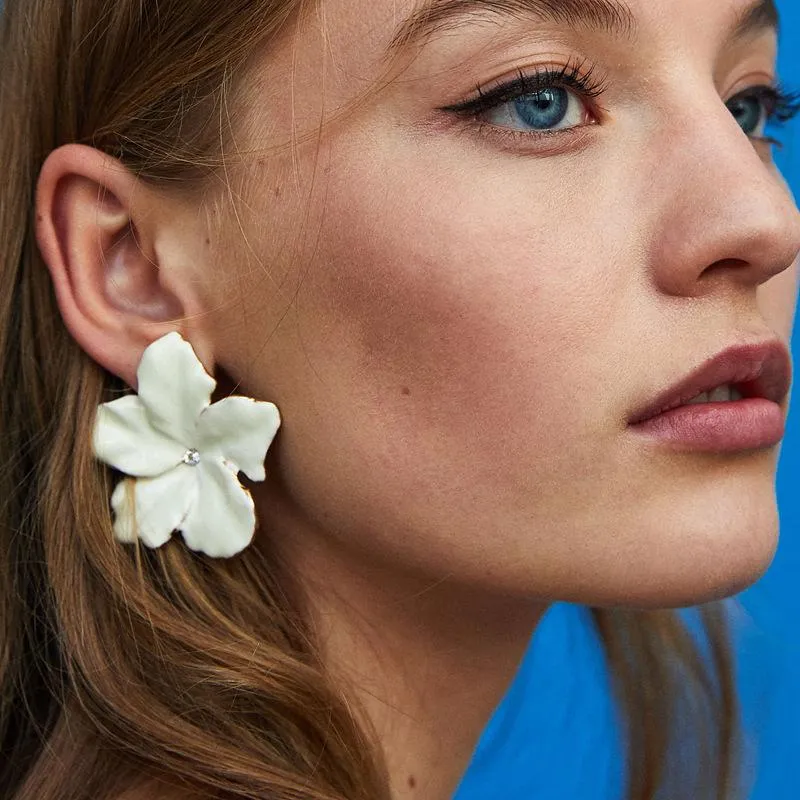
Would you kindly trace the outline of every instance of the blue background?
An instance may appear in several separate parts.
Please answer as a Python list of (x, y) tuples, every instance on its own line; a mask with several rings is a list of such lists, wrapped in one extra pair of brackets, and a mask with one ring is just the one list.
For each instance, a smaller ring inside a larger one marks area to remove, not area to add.
[[(607, 676), (601, 651), (584, 609), (563, 605), (552, 608), (538, 628), (518, 676), (485, 731), (455, 800), (619, 800), (623, 783), (619, 751), (615, 736), (615, 712), (607, 690)], [(748, 764), (754, 784), (750, 800), (800, 800), (800, 626), (800, 491), (800, 378), (798, 374), (778, 478), (778, 492), (781, 515), (781, 543), (774, 563), (765, 578), (739, 598), (744, 611), (737, 648), (740, 686), (749, 749)], [(800, 1), (779, 0), (782, 17), (781, 78), (789, 89), (800, 90)], [(800, 120), (780, 133), (785, 146), (776, 156), (796, 195), (800, 198)], [(800, 325), (796, 325), (793, 346), (795, 363), (800, 370)]]

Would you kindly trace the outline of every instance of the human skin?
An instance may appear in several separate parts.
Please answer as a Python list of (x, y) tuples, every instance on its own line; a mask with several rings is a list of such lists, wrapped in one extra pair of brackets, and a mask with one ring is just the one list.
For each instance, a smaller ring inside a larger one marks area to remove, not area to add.
[[(279, 405), (284, 425), (270, 457), (270, 480), (254, 489), (262, 537), (271, 537), (306, 586), (331, 667), (359, 689), (386, 751), (396, 796), (443, 798), (451, 794), (485, 720), (511, 676), (538, 617), (553, 600), (636, 607), (675, 607), (730, 595), (759, 578), (774, 555), (778, 526), (774, 488), (777, 447), (729, 454), (680, 451), (635, 434), (627, 424), (634, 411), (729, 345), (789, 338), (794, 310), (800, 217), (765, 144), (748, 138), (724, 103), (745, 88), (774, 82), (776, 38), (771, 29), (733, 40), (730, 32), (748, 3), (741, 0), (629, 0), (639, 32), (624, 36), (522, 16), (477, 17), (389, 64), (382, 58), (397, 23), (413, 8), (410, 0), (328, 0), (304, 15), (282, 41), (254, 57), (240, 90), (231, 99), (234, 138), (224, 190), (186, 199), (143, 184), (95, 151), (72, 146), (51, 154), (40, 179), (40, 241), (71, 333), (94, 358), (135, 386), (135, 366), (146, 343), (165, 331), (180, 329), (226, 386)], [(603, 76), (606, 87), (572, 132), (515, 138), (440, 110), (525, 71), (577, 62)], [(130, 220), (136, 227), (135, 243), (111, 235)], [(97, 185), (111, 198), (98, 204)]]

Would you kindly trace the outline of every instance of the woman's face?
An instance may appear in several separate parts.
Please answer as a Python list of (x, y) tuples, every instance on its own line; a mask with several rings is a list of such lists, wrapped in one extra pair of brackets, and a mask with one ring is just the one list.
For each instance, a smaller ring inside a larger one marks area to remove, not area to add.
[[(197, 272), (219, 365), (249, 393), (276, 402), (285, 420), (274, 460), (271, 500), (259, 509), (265, 533), (324, 554), (330, 578), (363, 565), (534, 598), (647, 606), (690, 603), (737, 590), (761, 575), (774, 553), (778, 523), (773, 495), (777, 448), (659, 439), (629, 425), (634, 414), (727, 347), (788, 338), (795, 298), (794, 260), (800, 248), (799, 215), (771, 160), (760, 118), (771, 107), (776, 41), (769, 5), (742, 0), (567, 0), (437, 1), (429, 37), (389, 47), (415, 6), (412, 0), (325, 0), (255, 62), (232, 113), (235, 139), (228, 178), (236, 213), (221, 211), (210, 244), (207, 270)], [(528, 79), (522, 90), (494, 91), (522, 76)]]

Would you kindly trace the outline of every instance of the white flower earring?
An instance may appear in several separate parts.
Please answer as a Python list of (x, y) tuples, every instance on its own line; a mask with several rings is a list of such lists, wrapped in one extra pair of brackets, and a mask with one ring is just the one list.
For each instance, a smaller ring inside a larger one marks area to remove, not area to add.
[(241, 396), (229, 396), (213, 404), (209, 402), (217, 382), (206, 373), (190, 344), (174, 331), (155, 341), (145, 350), (137, 371), (138, 395), (128, 395), (99, 406), (93, 437), (94, 452), (98, 459), (127, 475), (117, 486), (110, 501), (115, 514), (114, 533), (120, 541), (130, 543), (139, 539), (152, 549), (165, 544), (177, 529), (190, 549), (218, 557), (233, 557), (251, 542), (256, 523), (253, 499), (236, 476), (240, 471), (253, 481), (265, 480), (264, 458), (281, 422), (276, 406)]

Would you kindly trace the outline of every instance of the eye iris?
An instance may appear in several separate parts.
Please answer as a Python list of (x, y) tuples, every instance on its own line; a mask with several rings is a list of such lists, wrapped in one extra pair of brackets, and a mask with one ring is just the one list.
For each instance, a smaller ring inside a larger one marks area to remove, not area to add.
[(741, 97), (732, 99), (728, 104), (729, 109), (738, 123), (749, 136), (757, 131), (762, 121), (763, 111), (761, 100), (753, 96), (748, 97)]
[(538, 129), (551, 129), (563, 122), (567, 114), (569, 105), (569, 93), (563, 88), (547, 88), (518, 98), (515, 102), (515, 108), (520, 117), (526, 124)]

